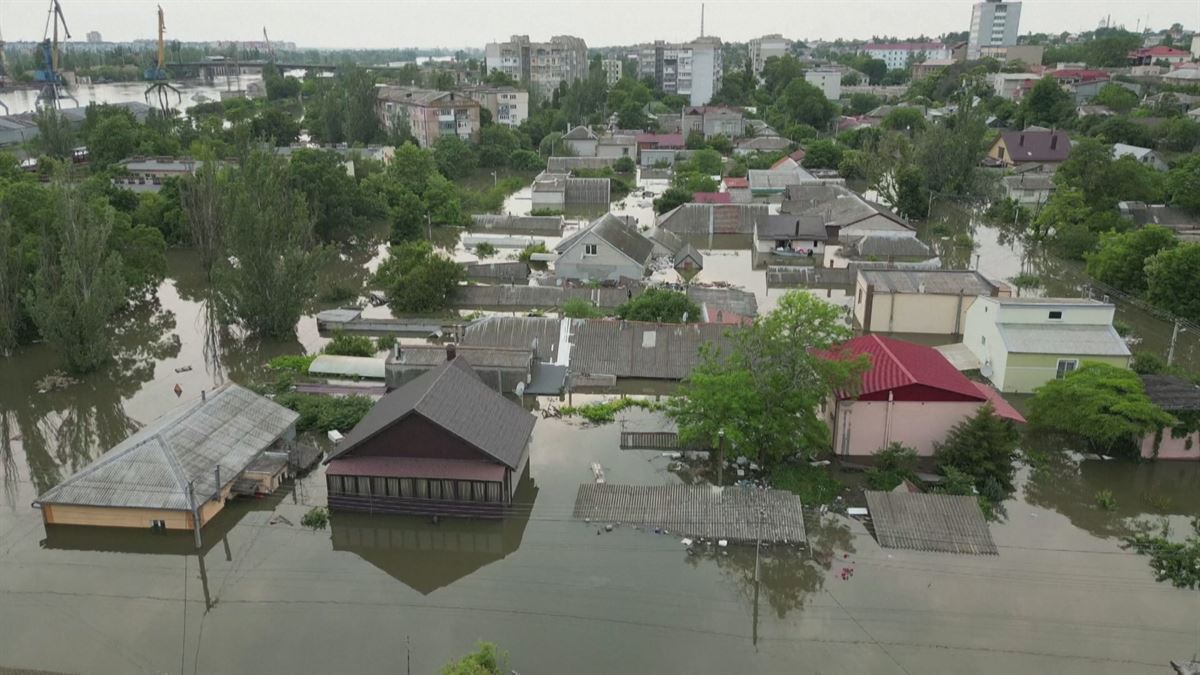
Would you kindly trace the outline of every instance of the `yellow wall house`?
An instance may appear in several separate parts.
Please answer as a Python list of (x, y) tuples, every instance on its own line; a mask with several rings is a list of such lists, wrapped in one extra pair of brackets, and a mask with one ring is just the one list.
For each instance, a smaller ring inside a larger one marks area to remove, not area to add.
[(92, 463), (41, 495), (33, 504), (41, 509), (45, 524), (59, 524), (187, 530), (208, 522), (222, 509), (235, 484), (267, 448), (294, 439), (296, 413), (230, 382), (202, 395), (200, 399), (183, 404), (126, 439)]
[(967, 312), (980, 296), (1009, 295), (1008, 286), (993, 283), (974, 270), (864, 269), (858, 271), (855, 293), (854, 315), (856, 323), (866, 332), (958, 335), (963, 333)]

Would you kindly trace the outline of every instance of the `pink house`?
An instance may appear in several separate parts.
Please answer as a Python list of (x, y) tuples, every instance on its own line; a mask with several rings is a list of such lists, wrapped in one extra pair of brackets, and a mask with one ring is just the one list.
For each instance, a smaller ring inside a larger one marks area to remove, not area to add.
[[(1167, 375), (1142, 375), (1142, 379), (1147, 395), (1151, 402), (1176, 417), (1194, 415), (1200, 411), (1200, 387), (1180, 378)], [(1154, 433), (1147, 434), (1141, 441), (1141, 457), (1149, 459), (1178, 460), (1200, 460), (1200, 432), (1192, 431), (1184, 433), (1176, 432), (1169, 427)]]
[(974, 414), (981, 406), (990, 401), (999, 416), (1017, 422), (1024, 422), (1024, 418), (991, 387), (969, 380), (938, 351), (930, 347), (870, 334), (847, 341), (836, 354), (828, 354), (828, 358), (852, 358), (865, 354), (872, 365), (864, 374), (856, 394), (838, 393), (824, 411), (833, 432), (833, 447), (836, 454), (844, 456), (870, 456), (894, 441), (916, 449), (920, 456), (932, 456), (935, 442), (942, 442), (952, 427)]

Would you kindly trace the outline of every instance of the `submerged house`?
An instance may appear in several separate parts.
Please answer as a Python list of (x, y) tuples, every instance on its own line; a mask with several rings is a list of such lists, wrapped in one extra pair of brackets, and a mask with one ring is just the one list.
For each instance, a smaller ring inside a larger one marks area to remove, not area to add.
[(1128, 367), (1132, 356), (1128, 346), (1112, 325), (1115, 311), (1114, 305), (1090, 299), (1070, 298), (1028, 298), (982, 297), (967, 310), (963, 343), (979, 359), (981, 373), (1003, 392), (1028, 393), (1049, 380), (1062, 378), (1085, 361), (1096, 361), (1123, 368)]
[[(1148, 399), (1155, 405), (1178, 418), (1188, 418), (1195, 420), (1200, 411), (1200, 387), (1188, 381), (1169, 375), (1141, 375)], [(1140, 440), (1141, 457), (1150, 459), (1187, 460), (1200, 460), (1200, 432), (1182, 423), (1179, 428), (1167, 428), (1148, 434)]]
[(870, 363), (856, 391), (837, 393), (823, 411), (832, 431), (834, 452), (849, 457), (871, 455), (895, 441), (913, 448), (922, 456), (932, 456), (935, 443), (942, 442), (953, 427), (990, 402), (999, 416), (1016, 422), (1025, 421), (992, 387), (971, 381), (934, 348), (876, 335), (866, 335), (848, 341), (837, 351), (826, 356), (833, 358), (855, 358), (865, 354)]
[(859, 269), (857, 275), (854, 303), (855, 322), (866, 332), (885, 332), (954, 335), (962, 334), (967, 321), (967, 313), (980, 296), (1009, 296), (1010, 288), (992, 282), (976, 271), (966, 270)]
[(818, 215), (764, 214), (755, 218), (754, 231), (757, 251), (761, 253), (775, 253), (779, 255), (792, 256), (823, 257), (826, 243), (829, 238), (824, 219)]
[(337, 451), (327, 461), (326, 477), (330, 509), (398, 514), (503, 517), (524, 474), (528, 471), (529, 443), (535, 421), (534, 416), (483, 383), (465, 359), (456, 358), (452, 348), (445, 362), (384, 396), (344, 438)]
[(213, 519), (222, 509), (239, 481), (251, 481), (253, 492), (269, 492), (276, 487), (288, 456), (265, 452), (271, 449), (282, 449), (295, 438), (296, 412), (229, 382), (165, 414), (103, 454), (98, 459), (38, 497), (34, 505), (41, 509), (44, 523), (117, 527), (197, 530)]
[(555, 273), (559, 278), (589, 281), (616, 281), (622, 278), (639, 280), (643, 277), (654, 248), (654, 243), (639, 232), (629, 220), (607, 213), (594, 221), (585, 228), (561, 241), (555, 248), (557, 255), (554, 266)]

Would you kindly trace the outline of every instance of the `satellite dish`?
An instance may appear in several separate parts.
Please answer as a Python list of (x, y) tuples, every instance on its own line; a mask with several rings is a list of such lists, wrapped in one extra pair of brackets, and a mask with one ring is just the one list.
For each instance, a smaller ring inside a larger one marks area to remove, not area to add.
[(993, 368), (990, 362), (986, 362), (981, 366), (980, 371), (984, 377), (991, 378), (994, 372)]

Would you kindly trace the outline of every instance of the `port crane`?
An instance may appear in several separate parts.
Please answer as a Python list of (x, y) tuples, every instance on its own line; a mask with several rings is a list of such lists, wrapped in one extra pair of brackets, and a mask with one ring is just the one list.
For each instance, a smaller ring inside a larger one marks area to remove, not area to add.
[(177, 100), (177, 104), (182, 102), (181, 92), (174, 86), (168, 82), (168, 74), (165, 67), (165, 22), (164, 13), (160, 4), (157, 8), (157, 37), (156, 64), (144, 70), (144, 78), (151, 82), (144, 93), (147, 103), (151, 102), (152, 92), (156, 98), (160, 109), (165, 115), (171, 108), (170, 100), (172, 92)]
[(43, 84), (36, 101), (39, 108), (48, 106), (58, 109), (60, 100), (66, 98), (72, 100), (78, 107), (78, 102), (67, 90), (65, 81), (59, 67), (59, 25), (66, 39), (71, 38), (59, 0), (51, 0), (44, 39), (39, 45), (38, 50), (42, 61), (41, 68), (34, 71), (34, 80)]

